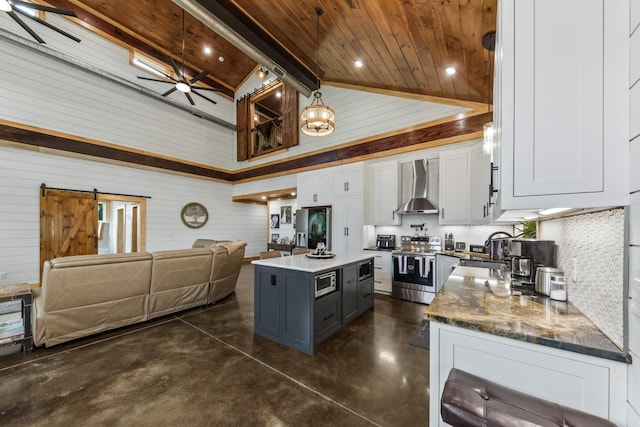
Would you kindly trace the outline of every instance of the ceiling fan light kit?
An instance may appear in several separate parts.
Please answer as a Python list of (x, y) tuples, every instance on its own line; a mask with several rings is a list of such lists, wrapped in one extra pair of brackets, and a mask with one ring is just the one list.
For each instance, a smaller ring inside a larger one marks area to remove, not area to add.
[(208, 75), (209, 71), (202, 71), (189, 80), (184, 72), (185, 68), (184, 52), (185, 48), (185, 31), (184, 8), (182, 11), (182, 50), (181, 54), (182, 58), (182, 71), (173, 58), (168, 57), (168, 62), (174, 70), (176, 77), (171, 76), (163, 72), (154, 69), (154, 73), (159, 73), (168, 80), (164, 80), (138, 76), (139, 79), (164, 83), (168, 83), (175, 86), (164, 93), (161, 96), (165, 97), (177, 90), (185, 95), (191, 105), (195, 105), (191, 94), (196, 95), (214, 104), (218, 103), (197, 91), (204, 90), (218, 92), (223, 90), (198, 86), (194, 84)]
[(302, 111), (300, 121), (300, 129), (303, 134), (310, 136), (326, 136), (332, 134), (335, 129), (335, 113), (332, 108), (324, 104), (320, 90), (319, 48), (320, 40), (319, 34), (320, 30), (320, 17), (323, 13), (322, 8), (316, 7), (315, 12), (317, 16), (317, 35), (316, 58), (317, 71), (316, 75), (318, 88), (314, 93), (314, 98), (309, 106), (305, 107)]

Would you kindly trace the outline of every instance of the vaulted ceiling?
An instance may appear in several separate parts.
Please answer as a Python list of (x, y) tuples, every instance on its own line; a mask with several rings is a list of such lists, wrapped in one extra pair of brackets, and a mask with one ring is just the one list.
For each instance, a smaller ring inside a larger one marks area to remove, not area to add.
[[(301, 72), (315, 79), (317, 68), (322, 82), (367, 90), (390, 91), (485, 103), (490, 99), (490, 52), (482, 46), (482, 36), (495, 28), (497, 0), (295, 0), (195, 0), (198, 4), (211, 11), (223, 8), (277, 54), (289, 59)], [(75, 11), (83, 25), (160, 61), (165, 61), (168, 54), (180, 63), (183, 46), (182, 9), (176, 2), (169, 0), (47, 0), (44, 4)], [(184, 60), (192, 76), (205, 69), (211, 73), (203, 82), (231, 96), (261, 64), (190, 14), (185, 12)], [(317, 22), (316, 7), (321, 7), (324, 12), (320, 19), (319, 62), (316, 62)], [(446, 75), (446, 67), (456, 67), (456, 74)], [(362, 60), (363, 66), (357, 69), (353, 63)], [(205, 53), (205, 47), (211, 48), (211, 53)]]

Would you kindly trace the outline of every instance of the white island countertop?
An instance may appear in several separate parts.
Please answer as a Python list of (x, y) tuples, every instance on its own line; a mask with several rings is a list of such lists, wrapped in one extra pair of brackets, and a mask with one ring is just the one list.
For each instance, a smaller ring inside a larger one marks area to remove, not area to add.
[(298, 255), (286, 256), (256, 260), (252, 261), (252, 264), (263, 266), (271, 267), (315, 273), (341, 267), (348, 264), (354, 263), (373, 258), (373, 256), (365, 254), (353, 255), (337, 255), (332, 258), (326, 258), (320, 259), (307, 257), (306, 253)]

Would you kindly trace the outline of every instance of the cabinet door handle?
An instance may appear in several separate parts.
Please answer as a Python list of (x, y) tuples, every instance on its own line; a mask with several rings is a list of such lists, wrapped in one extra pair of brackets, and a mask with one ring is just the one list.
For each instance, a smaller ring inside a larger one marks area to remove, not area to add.
[(328, 315), (324, 317), (323, 318), (324, 322), (325, 321), (333, 317), (334, 317), (334, 315), (336, 314), (332, 313)]
[(317, 194), (313, 194), (313, 202), (317, 202), (318, 201), (317, 198)]
[(384, 268), (380, 267), (374, 267), (374, 269), (378, 269), (381, 270)]
[(445, 211), (443, 207), (441, 210), (441, 219), (444, 219), (445, 215), (444, 217), (444, 213)]
[(487, 216), (487, 205), (483, 205), (483, 218), (486, 218)]
[(365, 298), (371, 295), (371, 293), (366, 293), (368, 294), (364, 294), (363, 297), (364, 298)]
[(271, 278), (270, 282), (271, 286), (276, 286), (277, 284), (276, 275), (271, 275), (270, 280)]

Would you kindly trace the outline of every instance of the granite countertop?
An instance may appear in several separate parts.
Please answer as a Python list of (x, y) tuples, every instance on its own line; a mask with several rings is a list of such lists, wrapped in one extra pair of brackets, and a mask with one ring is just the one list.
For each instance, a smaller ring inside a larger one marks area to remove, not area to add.
[(437, 253), (439, 254), (457, 257), (457, 258), (469, 260), (476, 260), (489, 261), (489, 254), (485, 253), (479, 253), (467, 251), (442, 251)]
[(611, 341), (585, 316), (569, 302), (555, 301), (524, 288), (510, 288), (510, 274), (486, 268), (466, 267), (462, 266), (456, 268), (435, 298), (425, 311), (425, 318), (434, 321), (490, 334), (608, 359), (627, 363), (631, 363), (631, 357)]
[(332, 258), (311, 258), (304, 254), (298, 255), (286, 256), (257, 260), (253, 260), (252, 264), (264, 266), (316, 273), (327, 270), (338, 268), (345, 265), (373, 258), (372, 255), (361, 254), (361, 255), (337, 255)]

